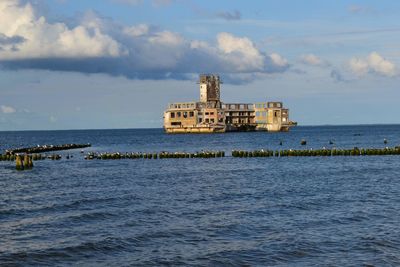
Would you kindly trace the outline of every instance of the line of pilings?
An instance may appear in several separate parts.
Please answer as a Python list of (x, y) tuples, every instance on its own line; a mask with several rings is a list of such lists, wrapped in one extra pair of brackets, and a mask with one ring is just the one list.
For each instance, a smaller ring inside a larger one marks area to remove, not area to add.
[(200, 152), (191, 153), (183, 152), (171, 152), (149, 153), (138, 152), (126, 153), (118, 153), (120, 152), (112, 153), (96, 153), (92, 152), (87, 154), (85, 157), (86, 160), (92, 160), (96, 159), (105, 160), (130, 159), (159, 159), (182, 158), (218, 158), (225, 157), (225, 151), (202, 151)]
[(61, 155), (55, 154), (48, 155), (36, 154), (19, 154), (13, 155), (6, 154), (4, 155), (0, 155), (0, 160), (10, 161), (14, 161), (15, 159), (16, 170), (20, 171), (33, 169), (34, 165), (33, 162), (35, 161), (39, 161), (47, 159), (54, 160), (59, 160), (61, 159)]
[[(320, 157), (343, 156), (368, 156), (391, 155), (400, 155), (400, 147), (388, 148), (371, 148), (365, 149), (356, 147), (351, 149), (319, 149), (291, 150), (293, 149), (285, 150), (255, 150), (251, 151), (241, 150), (233, 150), (230, 156), (237, 158), (268, 157)], [(225, 157), (225, 151), (203, 151), (201, 152), (190, 153), (182, 152), (171, 152), (149, 153), (136, 152), (128, 153), (122, 153), (118, 152), (112, 153), (102, 153), (90, 152), (85, 157), (86, 160), (92, 160), (96, 159), (105, 160), (130, 159), (159, 159), (182, 158), (216, 158)]]
[[(373, 156), (396, 155), (400, 155), (400, 147), (372, 148), (359, 148), (355, 147), (351, 149), (339, 149), (335, 148), (331, 149), (325, 149), (285, 150), (255, 150), (251, 151), (241, 150), (233, 150), (231, 156), (237, 158), (268, 157), (323, 157), (346, 156)], [(202, 151), (200, 152), (191, 153), (183, 152), (171, 152), (149, 153), (138, 152), (126, 153), (103, 153), (89, 152), (84, 158), (87, 160), (92, 160), (96, 159), (103, 160), (132, 159), (170, 159), (193, 158), (220, 158), (225, 157), (225, 151)], [(49, 155), (37, 154), (2, 154), (0, 157), (0, 161), (15, 161), (17, 171), (18, 170), (25, 170), (33, 168), (33, 161), (38, 161), (47, 159), (54, 160), (60, 160), (62, 155), (54, 154)], [(73, 156), (67, 155), (66, 158), (68, 159)]]
[(32, 156), (27, 154), (23, 155), (23, 156), (18, 154), (18, 155), (15, 156), (16, 169), (20, 171), (32, 169), (34, 165), (33, 164), (33, 160)]
[[(48, 154), (50, 155), (42, 154), (0, 154), (0, 161), (16, 161), (16, 160), (18, 156), (23, 157), (26, 155), (27, 155), (33, 160), (31, 161), (47, 160), (45, 159), (54, 160), (59, 160), (63, 157), (61, 155), (55, 154)], [(68, 154), (67, 157), (70, 157)]]
[(295, 150), (291, 149), (287, 150), (256, 150), (252, 151), (238, 150), (232, 150), (232, 157), (237, 157), (241, 158), (245, 157), (319, 157), (342, 156), (368, 156), (391, 155), (400, 155), (400, 147), (388, 148), (390, 147), (382, 148), (360, 148), (355, 147), (351, 149), (315, 149)]
[(14, 149), (6, 150), (6, 154), (13, 155), (23, 153), (31, 154), (38, 153), (43, 153), (48, 152), (59, 151), (75, 149), (80, 149), (84, 148), (91, 147), (91, 144), (87, 143), (89, 144), (73, 144), (53, 145), (45, 145), (33, 147), (18, 148)]

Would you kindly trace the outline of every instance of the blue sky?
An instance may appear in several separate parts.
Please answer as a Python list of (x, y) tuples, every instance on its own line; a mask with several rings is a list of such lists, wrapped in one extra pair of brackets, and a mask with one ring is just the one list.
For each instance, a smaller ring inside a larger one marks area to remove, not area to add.
[(200, 72), (219, 72), (223, 78), (222, 97), (225, 102), (283, 101), (290, 110), (291, 119), (298, 121), (300, 125), (343, 124), (400, 123), (399, 87), (400, 41), (400, 1), (250, 1), (221, 1), (162, 0), (0, 0), (0, 130), (118, 128), (133, 128), (162, 127), (162, 113), (168, 102), (198, 100), (196, 78)]

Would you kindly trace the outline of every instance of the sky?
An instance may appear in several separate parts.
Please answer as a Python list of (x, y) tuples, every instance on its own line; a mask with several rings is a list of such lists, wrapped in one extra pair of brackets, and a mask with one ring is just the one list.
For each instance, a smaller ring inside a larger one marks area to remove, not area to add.
[(388, 0), (375, 1), (265, 0), (242, 1), (236, 0), (203, 1), (189, 0), (0, 0), (0, 131), (23, 130), (134, 128), (161, 128), (163, 112), (169, 102), (196, 101), (199, 97), (197, 78), (200, 73), (218, 73), (223, 81), (221, 96), (224, 102), (243, 102), (282, 101), (290, 111), (290, 119), (304, 125), (387, 124), (400, 123), (400, 87), (400, 1)]

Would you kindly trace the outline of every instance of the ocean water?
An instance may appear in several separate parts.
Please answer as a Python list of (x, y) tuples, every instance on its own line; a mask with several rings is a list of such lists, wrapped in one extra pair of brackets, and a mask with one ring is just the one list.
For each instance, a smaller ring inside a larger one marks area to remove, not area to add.
[(41, 144), (90, 143), (94, 146), (84, 151), (137, 152), (224, 150), (228, 156), (224, 158), (200, 159), (186, 159), (85, 161), (79, 150), (59, 152), (63, 155), (69, 154), (74, 157), (68, 160), (36, 162), (32, 171), (16, 172), (11, 162), (0, 162), (0, 266), (400, 266), (400, 156), (258, 158), (233, 158), (229, 156), (232, 149), (276, 149), (301, 148), (300, 139), (307, 139), (307, 148), (333, 147), (328, 140), (333, 140), (337, 148), (385, 147), (384, 138), (388, 140), (387, 146), (400, 146), (400, 125), (351, 126), (297, 127), (286, 133), (234, 133), (203, 135), (165, 135), (161, 129), (137, 130), (113, 130), (0, 132), (0, 149)]

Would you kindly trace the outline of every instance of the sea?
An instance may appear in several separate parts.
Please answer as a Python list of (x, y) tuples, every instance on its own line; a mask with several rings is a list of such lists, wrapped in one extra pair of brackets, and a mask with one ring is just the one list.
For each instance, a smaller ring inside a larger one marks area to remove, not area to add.
[[(400, 146), (400, 125), (361, 125), (357, 126), (298, 126), (284, 133), (250, 132), (215, 134), (191, 134), (168, 135), (159, 129), (90, 130), (0, 132), (0, 150), (18, 147), (48, 144), (91, 143), (91, 148), (57, 152), (64, 157), (58, 161), (47, 160), (34, 162), (33, 170), (17, 171), (13, 162), (0, 162), (0, 266), (291, 266), (400, 266), (400, 155), (373, 156), (235, 158), (230, 156), (232, 150), (331, 148), (380, 148)], [(224, 150), (227, 156), (223, 158), (84, 160), (87, 152), (195, 152), (203, 150)], [(300, 144), (303, 139), (307, 141), (306, 147)]]

